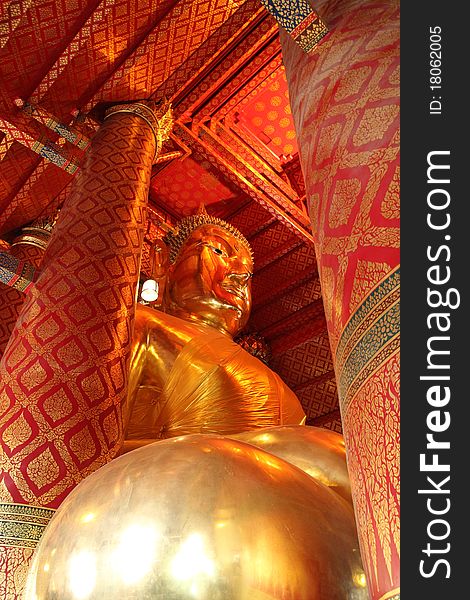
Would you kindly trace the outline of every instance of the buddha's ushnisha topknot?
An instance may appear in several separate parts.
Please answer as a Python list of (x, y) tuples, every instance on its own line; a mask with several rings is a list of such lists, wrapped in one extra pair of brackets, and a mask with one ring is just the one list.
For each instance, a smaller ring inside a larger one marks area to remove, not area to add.
[(163, 239), (169, 248), (169, 259), (171, 263), (175, 262), (183, 245), (192, 232), (199, 227), (208, 224), (212, 224), (223, 228), (239, 241), (248, 251), (253, 261), (253, 253), (250, 244), (240, 231), (227, 222), (217, 217), (212, 216), (207, 213), (204, 208), (200, 208), (197, 214), (183, 218), (177, 225), (174, 231), (167, 234)]

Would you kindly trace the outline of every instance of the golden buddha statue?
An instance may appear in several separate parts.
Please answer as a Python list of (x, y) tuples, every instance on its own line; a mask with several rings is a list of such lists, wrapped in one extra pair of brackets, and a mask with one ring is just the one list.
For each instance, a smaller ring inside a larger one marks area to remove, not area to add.
[(127, 440), (143, 439), (152, 440), (194, 433), (233, 434), (262, 427), (304, 424), (305, 415), (298, 399), (277, 374), (234, 342), (233, 338), (247, 323), (251, 307), (251, 280), (253, 272), (253, 258), (249, 244), (240, 232), (227, 223), (206, 213), (200, 213), (182, 220), (176, 232), (166, 238), (169, 249), (169, 262), (162, 311), (138, 304), (134, 332), (127, 409), (124, 416)]
[(252, 254), (247, 240), (229, 224), (205, 214), (183, 219), (176, 233), (168, 238), (169, 262), (161, 311), (138, 304), (134, 332), (127, 406), (124, 411), (126, 438), (122, 453), (140, 446), (146, 446), (115, 459), (82, 481), (67, 497), (51, 521), (38, 546), (26, 586), (25, 600), (69, 599), (152, 598), (260, 600), (366, 600), (368, 596), (359, 553), (342, 437), (332, 431), (300, 426), (306, 418), (296, 395), (263, 363), (232, 341), (248, 320), (251, 303)]

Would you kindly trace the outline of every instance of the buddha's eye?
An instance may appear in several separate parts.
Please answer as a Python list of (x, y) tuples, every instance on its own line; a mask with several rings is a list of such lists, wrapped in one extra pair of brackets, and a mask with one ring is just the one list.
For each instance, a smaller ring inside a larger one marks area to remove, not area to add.
[(220, 256), (225, 255), (224, 251), (221, 249), (217, 247), (210, 245), (209, 246), (214, 253)]

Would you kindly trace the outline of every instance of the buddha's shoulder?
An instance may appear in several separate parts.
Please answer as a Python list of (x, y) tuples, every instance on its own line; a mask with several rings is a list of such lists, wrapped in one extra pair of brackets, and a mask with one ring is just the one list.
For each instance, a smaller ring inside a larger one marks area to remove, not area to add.
[(207, 331), (208, 326), (184, 320), (180, 318), (144, 305), (137, 304), (134, 334), (140, 336), (145, 335), (149, 335), (154, 338), (164, 336), (165, 338), (174, 337), (187, 342), (197, 336), (204, 335)]

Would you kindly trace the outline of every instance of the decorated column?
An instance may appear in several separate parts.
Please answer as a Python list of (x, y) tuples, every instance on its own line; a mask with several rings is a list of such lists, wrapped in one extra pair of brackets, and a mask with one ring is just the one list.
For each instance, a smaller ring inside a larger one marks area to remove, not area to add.
[(152, 163), (170, 126), (170, 112), (140, 103), (113, 107), (96, 135), (71, 192), (63, 206), (43, 261), (41, 275), (26, 301), (0, 364), (0, 436), (2, 481), (0, 491), (0, 517), (2, 536), (0, 540), (0, 598), (11, 600), (19, 597), (33, 549), (50, 517), (70, 491), (85, 477), (117, 455), (122, 441), (121, 407), (126, 391), (131, 334), (142, 241), (146, 223), (146, 207)]
[[(37, 269), (40, 266), (50, 237), (55, 220), (55, 216), (38, 219), (29, 226), (23, 228), (19, 236), (14, 240), (9, 249), (9, 254), (18, 259), (27, 262)], [(25, 297), (24, 293), (11, 287), (1, 284), (0, 287), (0, 358), (2, 356), (12, 331), (20, 313)]]
[(399, 198), (399, 13), (397, 1), (346, 0), (341, 3), (325, 0), (314, 4), (330, 31), (310, 54), (303, 51), (284, 31), (281, 36), (292, 109), (296, 126), (321, 279), (325, 309), (339, 392), (341, 412), (362, 554), (372, 600), (399, 598)]

